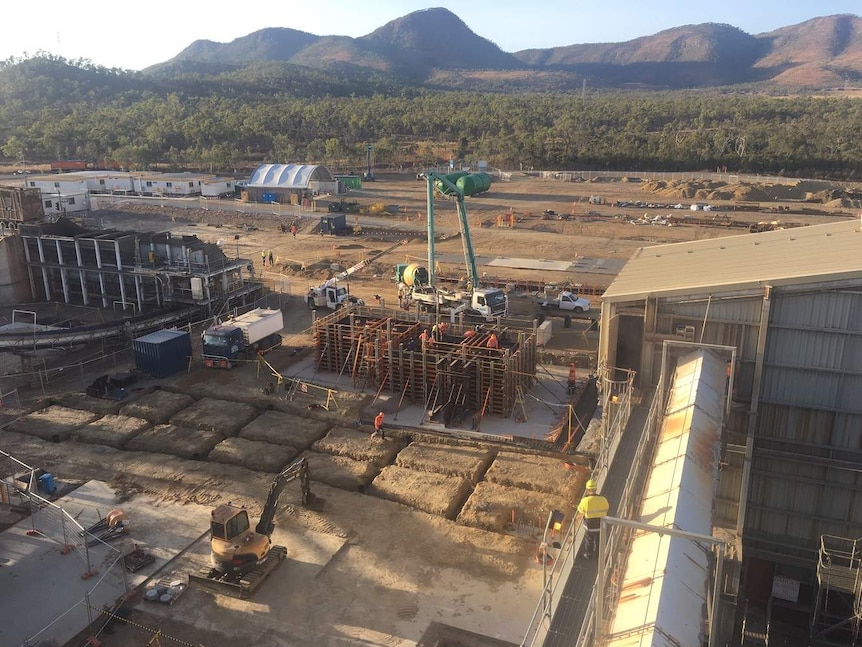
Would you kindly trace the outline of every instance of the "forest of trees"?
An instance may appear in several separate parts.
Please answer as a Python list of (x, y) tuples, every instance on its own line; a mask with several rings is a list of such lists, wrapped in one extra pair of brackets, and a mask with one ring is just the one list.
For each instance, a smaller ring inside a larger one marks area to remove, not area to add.
[(157, 165), (228, 172), (266, 162), (320, 162), (336, 168), (363, 168), (366, 142), (374, 145), (375, 167), (424, 167), (453, 158), (469, 162), (480, 159), (503, 169), (549, 169), (702, 170), (725, 166), (732, 171), (856, 178), (862, 161), (862, 101), (853, 98), (785, 97), (711, 91), (510, 94), (439, 92), (338, 78), (284, 66), (260, 67), (256, 76), (234, 74), (157, 80), (140, 73), (101, 68), (88, 63), (41, 58), (0, 64), (0, 152), (8, 160), (48, 161), (54, 159), (114, 160), (139, 171)]

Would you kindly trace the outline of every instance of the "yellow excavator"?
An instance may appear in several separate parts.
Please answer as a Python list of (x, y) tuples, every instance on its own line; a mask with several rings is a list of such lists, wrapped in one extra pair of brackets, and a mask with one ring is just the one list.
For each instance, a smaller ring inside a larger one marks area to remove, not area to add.
[(268, 576), (287, 556), (287, 547), (272, 544), (271, 540), (280, 495), (288, 483), (298, 479), (300, 483), (302, 506), (310, 505), (314, 497), (310, 489), (310, 478), (307, 459), (301, 458), (280, 472), (272, 482), (257, 526), (252, 531), (247, 510), (229, 503), (220, 505), (211, 512), (211, 567), (204, 568), (197, 574), (190, 574), (189, 581), (200, 587), (241, 598), (250, 597)]

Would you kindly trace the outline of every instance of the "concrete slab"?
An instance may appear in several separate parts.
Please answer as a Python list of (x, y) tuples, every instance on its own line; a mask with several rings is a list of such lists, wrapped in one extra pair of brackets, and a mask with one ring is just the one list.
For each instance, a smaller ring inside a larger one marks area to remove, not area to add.
[[(481, 266), (550, 271), (590, 273), (617, 275), (627, 260), (623, 259), (593, 257), (579, 257), (573, 261), (559, 261), (555, 260), (494, 256), (476, 256), (476, 264)], [(464, 260), (463, 254), (451, 253), (435, 254), (438, 263), (463, 264)]]
[[(522, 418), (520, 407), (516, 407), (511, 418), (487, 417), (481, 421), (478, 432), (494, 436), (544, 439), (566, 414), (570, 400), (566, 392), (568, 368), (557, 366), (539, 366), (537, 382), (531, 393), (526, 394), (525, 402), (526, 418), (516, 423), (516, 418)], [(387, 412), (386, 422), (393, 425), (412, 427), (442, 432), (477, 432), (470, 428), (471, 419), (464, 420), (458, 425), (446, 427), (441, 423), (429, 422), (424, 405), (404, 403), (398, 408), (399, 396), (385, 393), (380, 395), (373, 408)], [(284, 368), (283, 375), (338, 390), (338, 375), (334, 373), (316, 372), (314, 364), (314, 358), (310, 357)], [(365, 389), (366, 393), (373, 396), (376, 392), (372, 389)]]
[[(197, 539), (208, 529), (210, 510), (204, 507), (161, 502), (143, 496), (118, 504), (113, 490), (104, 483), (92, 480), (56, 502), (85, 529), (113, 509), (121, 508), (128, 516), (130, 532), (122, 541), (90, 548), (90, 569), (98, 572), (86, 579), (81, 578), (88, 570), (82, 551), (74, 550), (62, 555), (63, 535), (59, 511), (46, 507), (33, 519), (27, 518), (0, 534), (0, 555), (5, 560), (0, 569), (0, 607), (4, 620), (0, 624), (0, 645), (16, 647), (29, 639), (33, 644), (38, 640), (63, 644), (83, 629), (105, 604), (111, 604), (130, 586), (136, 586)], [(120, 555), (131, 550), (134, 542), (155, 556), (156, 562), (135, 574), (125, 573), (120, 564), (108, 569)], [(42, 536), (26, 535), (33, 526), (44, 532)], [(70, 523), (68, 532), (74, 537), (74, 530)]]
[(522, 269), (553, 271), (567, 271), (572, 264), (568, 261), (558, 261), (543, 259), (533, 259), (517, 258), (499, 257), (486, 264), (490, 267), (504, 267)]

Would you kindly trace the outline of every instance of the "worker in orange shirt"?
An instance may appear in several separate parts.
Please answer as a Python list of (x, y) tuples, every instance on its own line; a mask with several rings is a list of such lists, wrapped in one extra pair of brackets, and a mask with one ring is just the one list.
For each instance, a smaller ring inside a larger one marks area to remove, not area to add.
[(424, 354), (432, 342), (431, 337), (427, 328), (422, 331), (419, 337), (421, 344), (421, 350)]
[(383, 427), (385, 417), (384, 412), (380, 411), (377, 415), (374, 420), (374, 432), (371, 434), (370, 439), (373, 439), (379, 435), (383, 441), (385, 439), (385, 435)]
[(573, 361), (570, 365), (569, 370), (567, 385), (567, 393), (572, 394), (576, 391), (576, 386), (577, 370), (576, 365)]
[(496, 333), (491, 333), (487, 342), (487, 347), (491, 349), (499, 349), (499, 341), (497, 337)]
[(442, 341), (445, 337), (448, 326), (447, 322), (441, 321), (438, 325), (438, 341)]

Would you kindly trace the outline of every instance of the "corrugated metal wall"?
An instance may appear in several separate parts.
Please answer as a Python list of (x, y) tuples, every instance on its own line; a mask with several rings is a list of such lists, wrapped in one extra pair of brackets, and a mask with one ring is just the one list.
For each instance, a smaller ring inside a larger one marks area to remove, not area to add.
[[(819, 285), (817, 289), (784, 288), (772, 290), (769, 328), (767, 336), (744, 538), (748, 554), (813, 568), (821, 533), (853, 538), (862, 536), (862, 292)], [(710, 299), (698, 296), (689, 300), (658, 300), (655, 333), (674, 336), (684, 325), (694, 326), (694, 341), (738, 347), (735, 397), (743, 414), (731, 416), (728, 426), (731, 445), (744, 443), (747, 403), (751, 400), (762, 300), (760, 295), (744, 298), (723, 298), (716, 294)], [(726, 455), (717, 501), (716, 519), (729, 524), (737, 511), (734, 494), (740, 492), (742, 456), (732, 451)], [(660, 363), (661, 342), (654, 342), (647, 356)]]

